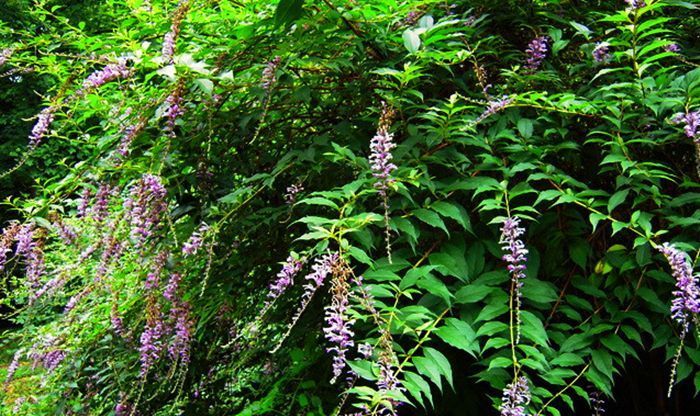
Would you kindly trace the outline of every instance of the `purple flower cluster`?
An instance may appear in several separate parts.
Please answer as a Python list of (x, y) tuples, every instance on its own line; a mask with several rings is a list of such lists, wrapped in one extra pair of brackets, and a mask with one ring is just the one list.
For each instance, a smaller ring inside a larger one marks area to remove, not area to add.
[(128, 156), (130, 152), (131, 145), (134, 140), (139, 133), (143, 130), (146, 125), (146, 120), (142, 120), (137, 123), (133, 125), (127, 126), (123, 131), (123, 135), (119, 145), (116, 151), (119, 156), (123, 158)]
[(115, 416), (132, 416), (133, 412), (132, 405), (127, 402), (126, 397), (127, 396), (120, 392), (120, 400), (116, 405), (114, 410)]
[(681, 46), (676, 43), (672, 43), (664, 46), (664, 50), (667, 52), (678, 53), (681, 51)]
[(57, 337), (51, 337), (41, 342), (36, 343), (31, 349), (29, 356), (32, 360), (32, 369), (34, 369), (40, 364), (47, 370), (50, 372), (56, 369), (67, 356), (67, 352), (61, 348), (55, 347), (59, 340)]
[(64, 313), (68, 313), (74, 309), (77, 305), (80, 300), (91, 292), (91, 291), (88, 287), (75, 295), (71, 297), (64, 308)]
[(503, 390), (502, 403), (499, 409), (501, 416), (526, 416), (526, 411), (525, 407), (529, 404), (531, 397), (527, 379), (525, 377), (521, 376), (511, 383)]
[(150, 237), (160, 224), (162, 215), (167, 209), (167, 204), (165, 200), (167, 192), (159, 177), (151, 174), (145, 174), (137, 185), (132, 188), (130, 195), (123, 204), (125, 208), (131, 224), (131, 235), (136, 241), (138, 245), (142, 244), (146, 239)]
[(175, 127), (177, 119), (184, 114), (183, 101), (180, 88), (176, 88), (166, 99), (166, 104), (167, 106), (164, 115), (166, 119), (166, 133), (173, 138), (175, 134)]
[[(339, 258), (338, 253), (328, 253), (317, 259), (311, 267), (313, 271), (304, 277), (307, 282), (303, 287), (304, 291), (301, 297), (301, 302), (299, 307), (295, 313), (289, 326), (286, 333), (282, 336), (282, 341), (287, 337), (307, 307), (316, 291), (323, 285), (328, 275), (333, 273), (333, 269), (337, 265)], [(270, 352), (275, 353), (281, 346), (281, 342)]]
[(193, 232), (187, 242), (183, 243), (182, 252), (185, 257), (191, 256), (196, 254), (202, 246), (204, 239), (204, 234), (209, 230), (209, 226), (205, 223), (202, 223), (197, 230)]
[(665, 243), (657, 248), (666, 258), (671, 268), (673, 277), (676, 279), (676, 284), (677, 290), (673, 292), (674, 297), (671, 308), (672, 317), (687, 329), (689, 322), (688, 315), (693, 314), (700, 313), (700, 289), (698, 286), (698, 276), (693, 274), (692, 266), (686, 254), (669, 243)]
[(264, 90), (268, 92), (271, 90), (276, 81), (276, 72), (281, 62), (281, 56), (275, 56), (272, 60), (268, 62), (262, 72), (261, 81), (261, 85)]
[(15, 352), (15, 353), (11, 362), (7, 368), (7, 372), (5, 381), (5, 385), (9, 384), (12, 380), (20, 364), (20, 360), (22, 353), (21, 349)]
[(98, 188), (93, 205), (89, 210), (91, 216), (94, 220), (98, 222), (102, 222), (106, 217), (108, 213), (109, 200), (116, 193), (116, 188), (111, 187), (108, 183), (102, 183)]
[(121, 59), (116, 63), (112, 63), (107, 65), (103, 68), (94, 72), (85, 79), (83, 83), (82, 88), (77, 94), (82, 95), (91, 90), (97, 89), (108, 82), (122, 78), (128, 78), (131, 74), (131, 70), (127, 67), (125, 59)]
[(610, 59), (610, 55), (609, 44), (606, 42), (598, 42), (592, 52), (592, 55), (595, 61), (600, 63), (606, 61)]
[(165, 330), (162, 314), (158, 308), (156, 314), (150, 313), (144, 330), (141, 335), (139, 351), (141, 364), (141, 369), (140, 373), (142, 377), (145, 377), (156, 361), (160, 358), (163, 346), (162, 340)]
[(29, 137), (29, 145), (30, 149), (34, 149), (40, 145), (42, 140), (45, 136), (49, 130), (50, 126), (54, 119), (55, 108), (51, 106), (44, 108), (38, 115), (36, 123), (32, 129), (31, 133)]
[(549, 38), (546, 36), (541, 36), (532, 40), (528, 45), (526, 52), (527, 57), (525, 67), (533, 71), (538, 69), (547, 55), (549, 48)]
[(501, 229), (500, 243), (504, 252), (503, 260), (508, 263), (507, 269), (511, 276), (516, 304), (517, 331), (516, 340), (516, 344), (519, 340), (520, 334), (519, 328), (520, 318), (520, 310), (522, 293), (521, 289), (523, 285), (522, 279), (526, 278), (525, 274), (528, 250), (525, 247), (523, 241), (519, 238), (524, 234), (525, 229), (519, 227), (520, 219), (516, 217), (510, 217), (505, 220)]
[(85, 187), (82, 192), (77, 204), (77, 218), (83, 218), (87, 215), (92, 194), (91, 188)]
[(53, 224), (57, 233), (64, 244), (68, 245), (72, 245), (76, 240), (78, 236), (77, 235), (73, 228), (61, 221), (57, 221)]
[(163, 61), (167, 64), (172, 63), (175, 52), (176, 42), (180, 32), (180, 27), (182, 22), (189, 7), (189, 0), (181, 0), (176, 11), (175, 12), (171, 24), (170, 31), (164, 35), (162, 47), (162, 51)]
[(109, 267), (112, 262), (121, 257), (123, 246), (121, 242), (114, 235), (108, 235), (103, 239), (102, 244), (104, 248), (94, 278), (95, 282), (99, 282), (107, 273)]
[(288, 205), (295, 205), (298, 194), (304, 190), (303, 186), (300, 184), (293, 184), (286, 188), (286, 192), (284, 196), (285, 203)]
[(521, 279), (525, 278), (525, 272), (528, 251), (525, 247), (523, 242), (519, 239), (524, 233), (526, 229), (519, 227), (520, 219), (516, 217), (510, 217), (505, 220), (501, 229), (501, 236), (500, 241), (502, 248), (506, 253), (502, 259), (508, 263), (507, 268), (513, 281), (517, 283), (519, 288), (522, 285)]
[(501, 111), (509, 105), (513, 103), (514, 99), (505, 95), (499, 99), (493, 99), (488, 102), (485, 111), (474, 121), (477, 123), (482, 121), (488, 117)]
[(372, 172), (376, 180), (374, 187), (379, 190), (380, 195), (385, 198), (388, 187), (394, 180), (389, 176), (398, 167), (392, 162), (393, 156), (391, 152), (396, 146), (393, 140), (393, 135), (389, 132), (389, 128), (393, 115), (393, 111), (383, 103), (383, 108), (382, 113), (377, 131), (370, 143), (370, 149), (371, 153), (369, 159)]
[(700, 111), (689, 111), (685, 113), (679, 113), (674, 116), (670, 121), (675, 124), (684, 123), (684, 131), (687, 137), (693, 139), (696, 143), (700, 143)]
[(191, 319), (190, 306), (188, 302), (175, 299), (170, 311), (170, 318), (174, 325), (174, 333), (173, 338), (168, 348), (168, 352), (171, 359), (175, 360), (179, 359), (181, 363), (187, 365), (190, 361), (190, 350), (194, 325), (194, 321)]
[(403, 24), (407, 26), (410, 26), (415, 24), (420, 18), (422, 14), (420, 12), (416, 11), (410, 11), (403, 20)]
[(35, 226), (32, 222), (21, 226), (17, 234), (17, 244), (15, 250), (15, 255), (24, 258), (26, 263), (26, 275), (28, 286), (35, 289), (40, 286), (40, 281), (45, 271), (45, 265), (43, 249), (43, 241), (37, 238)]
[(634, 10), (647, 6), (644, 0), (625, 0), (629, 7), (630, 8)]
[(280, 272), (276, 275), (277, 279), (270, 285), (266, 303), (269, 304), (282, 295), (293, 283), (294, 278), (301, 270), (304, 264), (303, 260), (298, 260), (290, 255), (284, 263)]
[(331, 304), (325, 308), (325, 321), (327, 325), (323, 330), (325, 337), (333, 346), (326, 348), (326, 352), (334, 353), (333, 362), (333, 377), (330, 381), (332, 385), (342, 374), (343, 370), (347, 365), (347, 360), (346, 356), (348, 349), (354, 346), (354, 334), (351, 329), (355, 321), (347, 317), (349, 306), (348, 295), (349, 293), (347, 280), (341, 276), (333, 280), (333, 286), (331, 290), (333, 294)]

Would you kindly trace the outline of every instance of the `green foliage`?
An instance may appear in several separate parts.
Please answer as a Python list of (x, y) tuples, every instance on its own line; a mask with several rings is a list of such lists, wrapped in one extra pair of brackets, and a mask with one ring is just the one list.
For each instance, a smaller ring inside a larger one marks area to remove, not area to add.
[[(37, 283), (26, 277), (31, 260), (9, 251), (0, 300), (6, 322), (1, 342), (7, 367), (17, 352), (20, 368), (4, 386), (0, 414), (115, 414), (118, 404), (136, 406), (138, 414), (331, 415), (350, 413), (447, 414), (496, 414), (504, 388), (520, 375), (528, 378), (533, 397), (526, 410), (537, 415), (586, 413), (593, 393), (610, 398), (636, 365), (653, 357), (662, 377), (669, 375), (678, 352), (674, 395), (700, 391), (700, 337), (694, 316), (687, 336), (669, 313), (676, 281), (657, 246), (669, 241), (687, 253), (693, 267), (700, 256), (700, 148), (672, 117), (700, 109), (697, 1), (648, 0), (643, 7), (631, 8), (624, 2), (458, 2), (453, 6), (441, 1), (208, 1), (124, 0), (59, 2), (10, 2), (0, 24), (0, 48), (12, 52), (0, 68), (1, 140), (4, 225), (33, 224), (46, 268)], [(177, 302), (162, 296), (167, 277), (157, 290), (146, 285), (160, 252), (167, 253), (164, 275), (182, 274), (180, 300), (191, 306), (191, 362), (164, 354), (144, 375), (139, 348), (156, 306), (175, 314)], [(346, 284), (355, 343), (347, 352), (349, 369), (334, 386), (323, 315)], [(167, 189), (165, 213), (144, 244), (135, 235), (129, 199), (145, 173), (158, 176)], [(528, 257), (520, 302), (503, 257), (500, 226), (511, 217), (521, 218)], [(369, 160), (371, 139), (384, 128), (393, 135), (395, 169), (383, 196)], [(307, 263), (293, 286), (273, 301), (267, 294), (281, 263), (290, 255)], [(331, 251), (342, 257), (320, 290), (302, 297), (314, 259)], [(102, 220), (80, 214), (81, 194), (113, 187)], [(85, 90), (83, 80), (123, 56), (131, 74)], [(56, 115), (40, 147), (28, 149), (25, 142), (41, 109), (51, 106)], [(539, 70), (526, 69), (526, 49), (533, 38), (547, 35), (550, 48)], [(198, 252), (188, 256), (182, 248), (203, 222), (209, 225)], [(60, 349), (66, 356), (54, 369), (35, 357)], [(163, 56), (164, 34), (177, 33), (173, 61)], [(381, 388), (387, 362), (403, 388)], [(609, 44), (610, 56), (599, 62), (591, 56), (597, 42)], [(174, 97), (182, 97), (183, 115), (168, 119)], [(62, 223), (78, 233), (70, 245), (59, 235)], [(130, 132), (135, 132), (126, 157), (117, 152)], [(119, 255), (109, 257), (109, 242), (121, 241)], [(292, 184), (305, 188), (291, 199), (284, 196)], [(370, 354), (358, 352), (358, 345), (372, 346)], [(450, 401), (468, 394), (475, 402)], [(118, 316), (126, 332), (114, 328)]]

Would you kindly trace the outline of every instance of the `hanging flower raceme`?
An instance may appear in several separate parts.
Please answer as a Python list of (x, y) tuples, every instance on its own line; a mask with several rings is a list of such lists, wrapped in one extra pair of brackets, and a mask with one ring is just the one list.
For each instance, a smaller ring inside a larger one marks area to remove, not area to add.
[(598, 42), (592, 52), (592, 55), (595, 61), (600, 63), (609, 60), (610, 58), (609, 44), (606, 42)]
[(354, 346), (354, 334), (351, 329), (356, 320), (348, 318), (349, 302), (349, 285), (347, 279), (349, 272), (346, 270), (341, 270), (333, 280), (331, 289), (332, 297), (331, 304), (325, 308), (325, 319), (327, 326), (323, 329), (326, 339), (333, 345), (325, 350), (334, 354), (333, 361), (333, 377), (330, 382), (333, 383), (341, 376), (344, 369), (347, 365), (347, 360), (346, 356), (348, 349)]
[(672, 302), (671, 311), (672, 317), (683, 326), (686, 331), (690, 322), (689, 315), (700, 313), (700, 289), (698, 286), (698, 276), (693, 274), (692, 266), (686, 254), (669, 243), (665, 243), (657, 248), (666, 258), (671, 268), (673, 277), (676, 279), (676, 284), (677, 290), (673, 292), (674, 298)]
[(676, 114), (671, 120), (672, 123), (677, 124), (681, 123), (685, 124), (684, 131), (687, 137), (693, 139), (695, 143), (700, 144), (700, 111), (687, 111), (689, 112)]
[(123, 249), (123, 244), (113, 235), (108, 235), (102, 240), (102, 245), (104, 248), (96, 272), (94, 279), (95, 282), (99, 282), (107, 273), (110, 264), (120, 257)]
[(501, 229), (500, 243), (505, 254), (502, 258), (508, 264), (507, 269), (511, 277), (513, 294), (512, 295), (516, 303), (515, 311), (516, 315), (516, 325), (517, 329), (515, 343), (519, 342), (520, 332), (520, 311), (522, 294), (521, 289), (523, 285), (522, 279), (526, 277), (525, 272), (528, 252), (520, 238), (524, 234), (525, 229), (519, 227), (520, 219), (516, 217), (510, 217), (505, 220)]
[(54, 120), (54, 114), (56, 110), (53, 106), (49, 106), (44, 109), (38, 114), (36, 123), (32, 129), (31, 133), (29, 137), (29, 148), (34, 149), (38, 147), (41, 143), (43, 139), (48, 132), (51, 124)]
[(501, 416), (525, 416), (527, 415), (525, 407), (529, 404), (531, 397), (527, 378), (520, 376), (513, 382), (507, 385), (503, 392), (502, 403), (499, 409)]
[(5, 385), (9, 384), (12, 380), (14, 376), (20, 365), (20, 361), (22, 354), (22, 349), (16, 351), (14, 355), (12, 360), (8, 366), (5, 381)]
[(92, 205), (89, 209), (89, 212), (92, 218), (97, 222), (102, 222), (106, 217), (108, 213), (108, 208), (111, 197), (116, 193), (116, 188), (111, 187), (108, 183), (103, 183), (99, 185), (98, 190), (95, 196), (95, 199)]
[(116, 150), (117, 155), (122, 158), (127, 157), (130, 153), (131, 146), (134, 140), (139, 133), (145, 128), (147, 124), (147, 120), (142, 119), (135, 124), (127, 126), (122, 132), (123, 136)]
[(339, 259), (338, 253), (328, 253), (317, 259), (312, 266), (313, 272), (304, 277), (307, 282), (303, 287), (304, 291), (301, 298), (301, 304), (295, 313), (289, 326), (278, 345), (272, 351), (272, 353), (276, 352), (281, 346), (283, 342), (296, 324), (316, 292), (324, 283), (329, 274), (331, 274)]
[(272, 303), (284, 293), (293, 283), (295, 276), (300, 272), (304, 265), (304, 261), (295, 259), (291, 254), (287, 259), (279, 273), (275, 276), (277, 277), (274, 282), (270, 284), (266, 302), (266, 306)]
[(131, 228), (131, 235), (136, 241), (138, 245), (142, 244), (146, 239), (150, 237), (159, 226), (163, 215), (167, 209), (167, 204), (165, 200), (167, 192), (159, 177), (151, 174), (146, 174), (142, 178), (132, 189), (129, 196), (124, 203), (128, 218), (130, 218)]
[(533, 71), (538, 69), (547, 55), (549, 48), (549, 38), (546, 36), (541, 36), (532, 40), (528, 45), (526, 52), (527, 57), (525, 67)]
[(178, 299), (176, 299), (173, 303), (170, 313), (170, 318), (173, 323), (173, 327), (174, 331), (173, 338), (168, 348), (168, 352), (171, 359), (175, 360), (179, 359), (182, 364), (187, 365), (190, 361), (190, 353), (192, 337), (194, 326), (194, 322), (191, 316), (191, 308), (189, 303)]
[(50, 372), (56, 369), (63, 361), (67, 357), (67, 352), (63, 349), (57, 346), (60, 341), (59, 337), (50, 337), (34, 344), (29, 353), (29, 358), (32, 359), (32, 369), (36, 368), (41, 364), (46, 370)]
[(72, 245), (76, 240), (78, 236), (73, 228), (61, 221), (54, 221), (53, 225), (58, 235), (65, 245)]
[(197, 230), (193, 232), (188, 240), (184, 243), (182, 248), (182, 252), (185, 257), (191, 256), (196, 254), (202, 246), (204, 240), (204, 236), (209, 229), (209, 227), (206, 223), (202, 223)]

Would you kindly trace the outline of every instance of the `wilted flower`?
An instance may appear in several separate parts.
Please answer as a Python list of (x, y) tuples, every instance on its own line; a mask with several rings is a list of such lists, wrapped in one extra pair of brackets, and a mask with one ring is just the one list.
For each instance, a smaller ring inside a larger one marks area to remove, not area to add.
[(29, 137), (29, 145), (30, 149), (34, 149), (40, 145), (42, 140), (47, 133), (52, 122), (53, 122), (55, 109), (52, 105), (44, 109), (39, 113), (37, 117), (37, 121), (33, 128)]
[(671, 268), (673, 277), (676, 279), (676, 284), (677, 290), (673, 292), (674, 297), (671, 309), (672, 317), (687, 329), (689, 322), (688, 315), (693, 314), (700, 313), (700, 289), (698, 286), (698, 276), (693, 274), (692, 266), (686, 254), (669, 243), (665, 243), (657, 248), (666, 258)]
[(539, 68), (542, 62), (546, 58), (549, 48), (549, 38), (546, 36), (541, 36), (534, 39), (528, 44), (526, 51), (527, 58), (525, 67), (533, 71)]
[(521, 376), (518, 379), (511, 383), (503, 390), (502, 403), (499, 409), (501, 416), (525, 416), (526, 414), (525, 406), (529, 404), (531, 397), (527, 379)]
[(296, 202), (297, 194), (305, 189), (299, 184), (294, 184), (287, 187), (286, 192), (284, 196), (285, 203), (288, 205), (294, 205)]

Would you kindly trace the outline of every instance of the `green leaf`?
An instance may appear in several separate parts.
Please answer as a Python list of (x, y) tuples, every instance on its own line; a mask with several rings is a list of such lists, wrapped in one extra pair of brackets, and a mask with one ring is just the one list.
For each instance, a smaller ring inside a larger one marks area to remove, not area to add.
[(417, 32), (411, 29), (406, 29), (402, 36), (405, 48), (411, 53), (415, 53), (420, 49), (421, 42), (420, 38)]
[(442, 229), (447, 235), (450, 235), (443, 221), (440, 217), (436, 212), (421, 208), (413, 211), (412, 213), (420, 220), (433, 227)]
[(617, 192), (611, 196), (609, 201), (608, 204), (608, 213), (612, 213), (614, 209), (624, 201), (629, 193), (629, 189), (625, 189), (627, 190), (622, 190)]
[(302, 16), (303, 10), (304, 0), (280, 0), (275, 11), (274, 19), (276, 27), (287, 25), (292, 23)]
[(494, 289), (488, 286), (475, 284), (471, 284), (463, 287), (458, 290), (455, 294), (455, 302), (463, 304), (474, 303), (480, 301), (490, 294)]
[(407, 388), (413, 397), (417, 399), (423, 405), (421, 394), (425, 396), (429, 401), (432, 407), (433, 403), (432, 393), (430, 386), (421, 376), (415, 373), (408, 371), (404, 371), (403, 373), (405, 380), (405, 384)]
[(451, 218), (458, 222), (462, 227), (465, 230), (471, 231), (471, 227), (470, 220), (466, 211), (461, 206), (447, 202), (443, 201), (439, 201), (431, 204), (431, 209), (437, 212), (442, 216)]
[(447, 381), (449, 385), (453, 387), (453, 382), (452, 371), (451, 366), (448, 360), (442, 353), (435, 349), (429, 347), (425, 347), (424, 350), (425, 355), (434, 361), (440, 370), (440, 373), (444, 376)]
[(476, 341), (476, 334), (469, 324), (456, 318), (447, 318), (445, 321), (445, 325), (435, 330), (435, 334), (448, 344), (454, 347), (458, 348), (467, 352), (475, 357), (479, 347)]
[(532, 120), (523, 118), (522, 118), (518, 120), (517, 125), (518, 130), (520, 133), (523, 138), (528, 139), (532, 136), (533, 132), (533, 124)]

